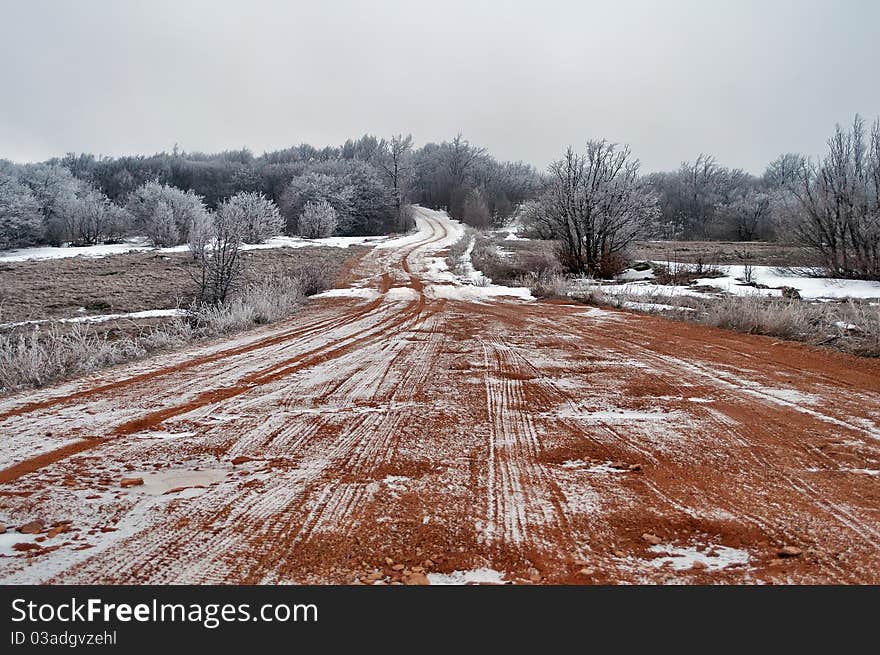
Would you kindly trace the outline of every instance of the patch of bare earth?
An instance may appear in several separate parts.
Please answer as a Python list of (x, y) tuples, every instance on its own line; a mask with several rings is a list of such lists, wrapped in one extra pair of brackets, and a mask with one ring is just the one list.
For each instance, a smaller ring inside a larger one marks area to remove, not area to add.
[[(349, 272), (374, 295), (314, 299), (296, 318), (225, 343), (195, 348), (68, 384), (0, 400), (0, 518), (8, 532), (1, 536), (0, 577), (4, 582), (211, 583), (504, 581), (526, 583), (698, 582), (880, 583), (880, 363), (759, 337), (579, 305), (498, 300), (481, 302), (432, 299), (422, 258), (448, 247), (446, 219), (423, 210), (421, 239), (395, 249), (373, 249)], [(35, 520), (42, 521), (37, 531), (16, 532)]]

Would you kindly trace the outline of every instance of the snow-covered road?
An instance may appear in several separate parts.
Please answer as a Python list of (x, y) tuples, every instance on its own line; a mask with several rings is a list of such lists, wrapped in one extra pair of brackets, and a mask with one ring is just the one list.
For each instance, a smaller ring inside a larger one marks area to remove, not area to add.
[[(292, 319), (239, 337), (103, 372), (88, 378), (0, 400), (0, 569), (3, 582), (213, 583), (438, 582), (492, 581), (585, 583), (689, 581), (880, 582), (880, 366), (878, 362), (651, 317), (557, 302), (536, 302), (520, 290), (460, 285), (444, 264), (446, 249), (460, 237), (461, 227), (441, 213), (421, 209), (416, 233), (379, 243), (353, 266), (350, 288), (325, 294)], [(795, 547), (799, 554), (780, 558), (782, 546)]]

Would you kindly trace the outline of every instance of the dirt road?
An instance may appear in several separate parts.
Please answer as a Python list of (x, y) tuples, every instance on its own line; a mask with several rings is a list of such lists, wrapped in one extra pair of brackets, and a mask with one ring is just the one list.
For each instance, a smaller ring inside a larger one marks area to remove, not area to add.
[[(636, 314), (520, 298), (495, 288), (461, 287), (444, 270), (443, 257), (458, 228), (442, 215), (421, 209), (418, 232), (372, 249), (350, 272), (354, 287), (316, 298), (290, 321), (239, 338), (111, 370), (95, 377), (0, 400), (0, 522), (0, 581), (64, 583), (347, 583), (362, 580), (456, 582), (471, 580), (558, 583), (666, 582), (809, 582), (880, 583), (880, 371), (878, 362)], [(33, 520), (44, 521), (42, 531), (23, 535), (15, 529)], [(141, 478), (145, 483), (122, 488), (122, 478)]]

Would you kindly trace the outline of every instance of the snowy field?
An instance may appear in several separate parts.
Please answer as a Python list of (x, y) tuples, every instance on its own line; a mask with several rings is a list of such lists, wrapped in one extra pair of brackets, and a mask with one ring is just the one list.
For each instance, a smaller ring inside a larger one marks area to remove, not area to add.
[[(71, 246), (59, 247), (37, 247), (14, 250), (0, 251), (0, 262), (16, 262), (32, 260), (42, 260), (68, 258), (80, 256), (90, 258), (97, 258), (133, 252), (179, 253), (188, 251), (188, 245), (182, 245), (164, 248), (153, 248), (145, 237), (134, 237), (117, 244), (106, 244), (78, 247)], [(307, 239), (298, 237), (276, 236), (260, 244), (242, 244), (242, 250), (313, 247), (318, 246), (345, 248), (354, 245), (374, 245), (389, 239), (385, 236), (343, 237), (332, 237), (316, 239)]]
[[(604, 283), (588, 279), (577, 280), (577, 285), (594, 287), (609, 295), (617, 294), (672, 297), (679, 296), (689, 296), (701, 298), (711, 298), (723, 293), (741, 296), (783, 297), (783, 287), (795, 288), (803, 300), (826, 301), (845, 299), (880, 299), (880, 282), (816, 277), (767, 266), (752, 266), (752, 285), (745, 284), (745, 267), (738, 265), (726, 265), (715, 267), (725, 274), (721, 277), (711, 277), (696, 279), (692, 285), (664, 285), (655, 283), (653, 271), (636, 271), (630, 268), (617, 277), (617, 283)], [(687, 271), (689, 265), (672, 263), (678, 270)], [(653, 262), (669, 266), (670, 262)]]

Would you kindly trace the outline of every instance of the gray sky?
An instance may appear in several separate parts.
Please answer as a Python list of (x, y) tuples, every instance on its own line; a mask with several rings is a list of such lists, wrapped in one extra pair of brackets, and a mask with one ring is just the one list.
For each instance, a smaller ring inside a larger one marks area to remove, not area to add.
[(588, 138), (601, 137), (629, 143), (647, 170), (669, 169), (705, 150), (724, 163), (757, 172), (785, 150), (817, 155), (836, 122), (848, 122), (857, 111), (872, 120), (880, 111), (880, 86), (876, 79), (880, 3), (873, 0), (827, 1), (567, 1), (490, 2), (468, 1), (267, 1), (0, 0), (0, 157), (26, 162), (78, 150), (112, 155), (157, 152), (179, 143), (183, 149), (209, 151), (247, 146), (257, 154), (303, 142), (323, 146), (368, 132), (381, 136), (411, 131), (417, 143), (451, 138), (457, 131), (502, 159), (522, 159), (543, 168), (569, 144), (582, 145)]

